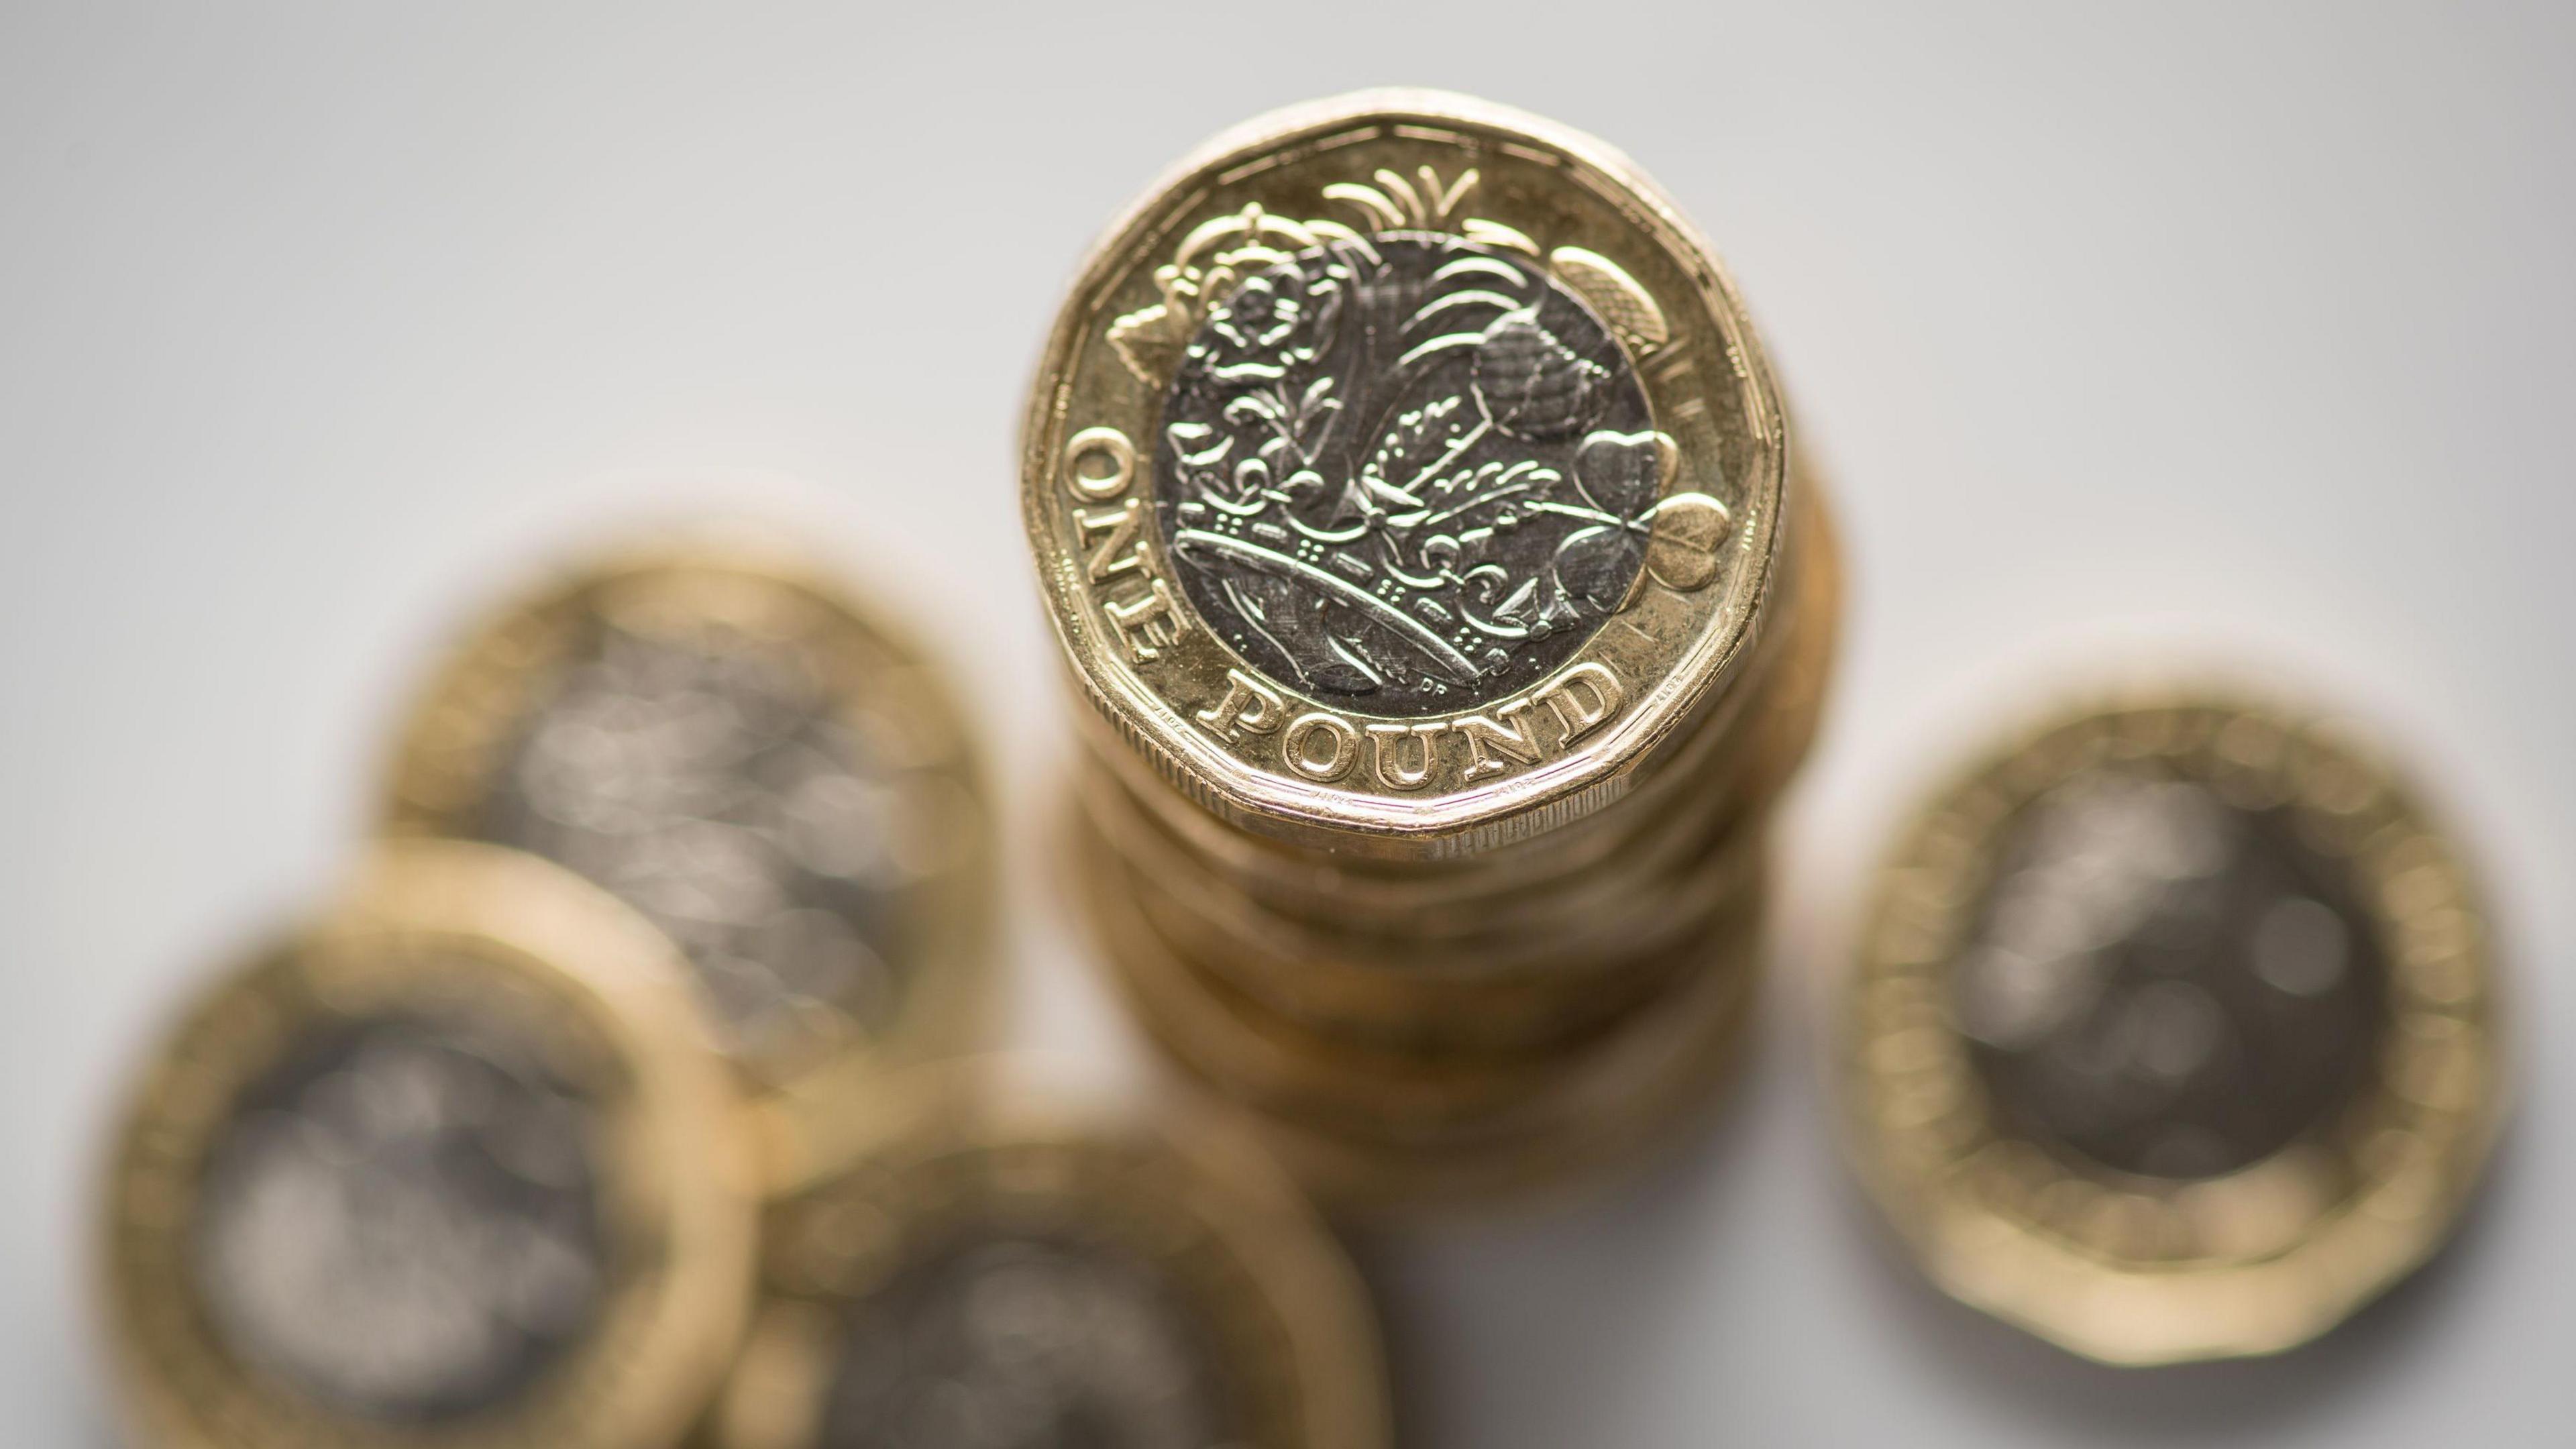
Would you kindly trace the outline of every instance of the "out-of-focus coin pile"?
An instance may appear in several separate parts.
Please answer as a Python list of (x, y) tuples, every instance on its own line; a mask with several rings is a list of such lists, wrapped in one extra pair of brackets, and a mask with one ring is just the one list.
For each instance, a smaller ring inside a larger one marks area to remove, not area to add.
[(1617, 1159), (1699, 1099), (1732, 1058), (1757, 974), (1769, 810), (1814, 737), (1833, 651), (1840, 578), (1817, 480), (1792, 464), (1786, 421), (1748, 320), (1703, 243), (1638, 172), (1594, 140), (1459, 96), (1385, 91), (1264, 118), (1185, 163), (1103, 242), (1065, 309), (1037, 381), (1025, 444), (1022, 500), (1054, 620), (1089, 708), (1070, 859), (1115, 976), (1150, 1035), (1191, 1079), (1244, 1108), (1310, 1186), (1345, 1205), (1473, 1199)]
[(991, 837), (964, 724), (934, 672), (809, 561), (725, 531), (607, 555), (498, 611), (446, 663), (400, 733), (389, 826), (342, 891), (202, 995), (141, 1070), (112, 1152), (101, 1219), (110, 1349), (123, 1408), (141, 1443), (183, 1449), (409, 1445), (528, 1449), (1036, 1448), (1075, 1442), (1372, 1449), (1387, 1433), (1372, 1319), (1347, 1263), (1284, 1177), (1240, 1143), (1027, 1089), (999, 1066), (921, 1065), (970, 1043), (989, 974)]
[(2341, 720), (2207, 690), (2157, 688), (2075, 709), (2012, 740), (1945, 790), (1902, 838), (1885, 871), (1846, 1003), (1843, 1071), (1854, 1155), (1867, 1182), (1931, 1276), (1952, 1294), (2092, 1358), (2139, 1364), (2276, 1352), (2321, 1334), (2413, 1269), (2445, 1239), (2482, 1173), (2505, 1092), (2491, 932), (2468, 863), (2395, 773)]

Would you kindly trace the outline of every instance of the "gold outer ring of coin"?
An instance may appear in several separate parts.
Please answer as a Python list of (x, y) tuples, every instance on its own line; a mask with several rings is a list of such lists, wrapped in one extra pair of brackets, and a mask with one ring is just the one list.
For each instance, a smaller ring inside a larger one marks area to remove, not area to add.
[(992, 989), (993, 845), (980, 767), (953, 690), (920, 648), (862, 604), (819, 562), (757, 524), (717, 522), (652, 534), (569, 562), (492, 611), (452, 647), (397, 729), (381, 826), (387, 837), (471, 837), (505, 751), (569, 648), (603, 618), (649, 631), (723, 620), (793, 644), (851, 714), (848, 722), (894, 755), (911, 820), (938, 835), (935, 866), (904, 890), (903, 914), (916, 931), (900, 1008), (886, 1029), (872, 1038), (857, 1033), (817, 1060), (736, 1062), (755, 1086), (771, 1088), (763, 1110), (795, 1111), (799, 1100), (838, 1101), (883, 1067), (942, 1055), (969, 1042), (989, 1013)]
[(1218, 1120), (1187, 1114), (1142, 1115), (1087, 1098), (1028, 1061), (968, 1059), (889, 1074), (853, 1120), (831, 1123), (831, 1140), (800, 1144), (807, 1175), (766, 1210), (761, 1296), (752, 1331), (705, 1435), (711, 1449), (810, 1449), (830, 1370), (831, 1305), (902, 1267), (905, 1239), (981, 1210), (1018, 1223), (1075, 1219), (1169, 1271), (1225, 1349), (1223, 1366), (1249, 1401), (1250, 1449), (1386, 1449), (1392, 1434), (1379, 1333), (1363, 1283), (1335, 1240), (1279, 1166)]
[[(1277, 112), (1222, 136), (1170, 173), (1095, 249), (1059, 318), (1038, 371), (1023, 432), (1022, 509), (1054, 626), (1087, 701), (1166, 779), (1223, 820), (1255, 833), (1355, 854), (1417, 859), (1470, 854), (1547, 830), (1607, 805), (1733, 675), (1766, 592), (1788, 486), (1786, 420), (1766, 361), (1743, 307), (1707, 245), (1633, 165), (1598, 141), (1508, 108), (1434, 91), (1365, 92)], [(1197, 619), (1173, 578), (1156, 530), (1145, 529), (1167, 371), (1152, 377), (1135, 338), (1195, 328), (1194, 245), (1230, 226), (1293, 241), (1351, 227), (1323, 216), (1343, 205), (1364, 225), (1458, 226), (1461, 235), (1546, 255), (1561, 276), (1580, 276), (1620, 334), (1657, 430), (1674, 441), (1640, 581), (1620, 610), (1524, 697), (1469, 707), (1483, 723), (1514, 709), (1533, 731), (1535, 762), (1520, 766), (1479, 750), (1480, 733), (1434, 719), (1384, 718), (1335, 708), (1262, 677)], [(1427, 778), (1410, 790), (1379, 789), (1363, 748), (1429, 726)], [(1594, 708), (1545, 704), (1578, 693)], [(1113, 346), (1112, 328), (1130, 328), (1130, 346)]]
[(1765, 629), (1734, 707), (1696, 733), (1679, 759), (1619, 803), (1572, 827), (1486, 857), (1403, 866), (1289, 849), (1234, 832), (1153, 778), (1129, 753), (1104, 740), (1086, 754), (1094, 768), (1079, 788), (1098, 819), (1118, 817), (1151, 826), (1196, 868), (1272, 908), (1358, 927), (1422, 935), (1448, 934), (1453, 916), (1490, 931), (1519, 912), (1558, 913), (1557, 895), (1599, 875), (1633, 879), (1670, 870), (1675, 854), (1701, 849), (1711, 834), (1761, 816), (1792, 777), (1817, 733), (1836, 639), (1840, 576), (1834, 540), (1822, 508), (1808, 492), (1790, 568), (1796, 606)]
[(1490, 928), (1498, 912), (1551, 910), (1554, 893), (1588, 876), (1655, 873), (1672, 851), (1694, 848), (1706, 832), (1764, 812), (1792, 778), (1817, 734), (1839, 633), (1840, 557), (1828, 510), (1815, 488), (1803, 488), (1782, 583), (1794, 608), (1766, 610), (1764, 625), (1736, 685), (1680, 747), (1616, 804), (1555, 831), (1480, 856), (1425, 862), (1389, 862), (1293, 848), (1236, 831), (1174, 790), (1098, 723), (1085, 729), (1085, 760), (1102, 779), (1082, 782), (1096, 814), (1144, 815), (1202, 868), (1241, 892), (1280, 909), (1409, 933), (1436, 932), (1454, 915)]
[[(1850, 1150), (1861, 1177), (1931, 1278), (1950, 1295), (2093, 1360), (2148, 1365), (2282, 1352), (2325, 1332), (2411, 1271), (2445, 1239), (2480, 1177), (2498, 1128), (2506, 1094), (2495, 964), (2468, 863), (2387, 765), (2338, 722), (2228, 686), (2161, 683), (2118, 690), (2036, 725), (1939, 795), (1904, 834), (1883, 871), (1845, 1008), (1840, 1066)], [(1949, 974), (2010, 808), (2101, 759), (2155, 759), (2229, 797), (2287, 806), (2307, 844), (2347, 861), (2366, 910), (2381, 931), (2391, 973), (2385, 1043), (2366, 1083), (2328, 1138), (2310, 1137), (2229, 1175), (2180, 1182), (2081, 1169), (2000, 1130), (1947, 1013)]]
[[(144, 1068), (115, 1137), (100, 1220), (109, 1355), (123, 1410), (142, 1441), (171, 1449), (391, 1449), (473, 1444), (478, 1449), (632, 1449), (678, 1442), (714, 1390), (741, 1336), (754, 1257), (755, 1175), (736, 1086), (707, 1042), (674, 948), (635, 913), (577, 877), (532, 857), (461, 842), (383, 844), (340, 900), (199, 996)], [(601, 1217), (629, 1235), (601, 1320), (563, 1363), (505, 1405), (442, 1429), (371, 1423), (334, 1413), (246, 1366), (216, 1338), (188, 1265), (201, 1170), (236, 1096), (284, 1058), (303, 1031), (379, 1011), (484, 1005), (509, 1000), (523, 1025), (542, 1029), (547, 1047), (594, 1063), (617, 1093), (602, 1105)]]

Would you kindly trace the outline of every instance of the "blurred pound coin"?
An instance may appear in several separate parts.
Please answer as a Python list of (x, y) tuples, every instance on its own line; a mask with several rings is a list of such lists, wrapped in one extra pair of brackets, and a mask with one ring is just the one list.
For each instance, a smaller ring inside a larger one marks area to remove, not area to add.
[(589, 560), (491, 615), (453, 650), (401, 728), (385, 826), (390, 834), (483, 840), (528, 851), (570, 867), (627, 901), (682, 947), (727, 1055), (759, 1085), (811, 1088), (884, 1061), (951, 1050), (974, 1025), (988, 981), (990, 831), (966, 723), (940, 673), (810, 561), (750, 533), (709, 529)]
[(543, 862), (486, 847), (422, 842), (382, 848), (344, 898), (199, 998), (146, 1067), (114, 1145), (104, 1218), (106, 1299), (116, 1382), (140, 1441), (169, 1449), (275, 1449), (279, 1445), (507, 1449), (641, 1449), (674, 1443), (699, 1413), (738, 1341), (753, 1250), (752, 1176), (734, 1083), (703, 1037), (682, 965), (647, 923), (603, 893)]
[(973, 1067), (888, 1077), (877, 1105), (898, 1126), (769, 1208), (757, 1323), (713, 1423), (722, 1449), (1385, 1449), (1389, 1433), (1376, 1330), (1354, 1272), (1276, 1167), (1212, 1127), (1156, 1123), (1070, 1105), (1018, 1077)]
[(1885, 871), (1848, 1003), (1844, 1072), (1853, 1141), (1863, 1175), (1933, 1278), (1954, 1295), (2094, 1359), (2137, 1364), (2277, 1352), (2322, 1333), (2412, 1269), (2444, 1239), (2480, 1175), (2505, 1096), (2491, 937), (2468, 864), (2391, 771), (2335, 720), (2174, 689), (2081, 711), (2027, 735), (1946, 790), (1904, 836)]

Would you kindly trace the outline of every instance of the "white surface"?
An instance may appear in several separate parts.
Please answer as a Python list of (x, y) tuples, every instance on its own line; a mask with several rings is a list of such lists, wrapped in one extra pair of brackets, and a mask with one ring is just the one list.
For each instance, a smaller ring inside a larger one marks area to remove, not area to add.
[(661, 498), (725, 496), (720, 468), (803, 476), (743, 496), (820, 515), (955, 661), (990, 727), (1020, 838), (1017, 942), (1031, 1036), (1104, 1055), (1119, 1047), (1035, 854), (1063, 707), (1015, 522), (1013, 436), (1029, 359), (1093, 231), (1204, 133), (1282, 102), (1382, 82), (1441, 84), (1546, 112), (1625, 147), (1679, 197), (1730, 258), (1838, 485), (1859, 579), (1839, 709), (1796, 817), (1792, 938), (1824, 941), (1896, 806), (2037, 655), (2099, 656), (2103, 634), (2212, 641), (2367, 706), (2411, 749), (2487, 855), (2521, 970), (2526, 1107), (2476, 1232), (2428, 1278), (2320, 1349), (2272, 1364), (2137, 1378), (2092, 1371), (1929, 1300), (1878, 1247), (1830, 1156), (1802, 988), (1780, 991), (1752, 1087), (1691, 1159), (1605, 1201), (1375, 1243), (1419, 1444), (1497, 1449), (1705, 1444), (2428, 1443), (2565, 1443), (2565, 1353), (2576, 1326), (2570, 1145), (2575, 754), (2566, 749), (2576, 526), (2576, 26), (2565, 7), (2216, 6), (1842, 9), (1808, 5), (1040, 6), (1023, 15), (914, 10), (330, 5), (8, 5), (0, 25), (0, 1167), (0, 1440), (33, 1446), (104, 1442), (78, 1292), (86, 1185), (116, 1072), (224, 944), (327, 883), (359, 826), (384, 728), (425, 647), (513, 561)]

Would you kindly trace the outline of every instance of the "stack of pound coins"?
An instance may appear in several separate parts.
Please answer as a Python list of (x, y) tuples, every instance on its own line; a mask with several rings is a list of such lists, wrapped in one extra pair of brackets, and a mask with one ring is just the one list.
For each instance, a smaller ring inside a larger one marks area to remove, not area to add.
[(1453, 95), (1371, 92), (1265, 117), (1185, 162), (1102, 241), (1058, 319), (1024, 430), (1023, 508), (1051, 617), (1086, 705), (1071, 855), (1079, 895), (1128, 1002), (1184, 1076), (1241, 1107), (1309, 1185), (1343, 1206), (1473, 1199), (1619, 1159), (1701, 1098), (1732, 1057), (1759, 962), (1767, 820), (1818, 727), (1841, 589), (1830, 523), (1744, 309), (1707, 247), (1632, 165), (1597, 142), (1523, 114)]

